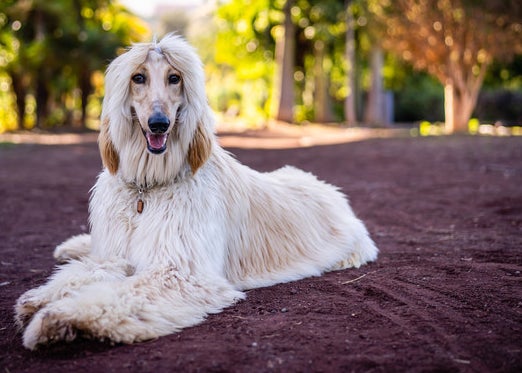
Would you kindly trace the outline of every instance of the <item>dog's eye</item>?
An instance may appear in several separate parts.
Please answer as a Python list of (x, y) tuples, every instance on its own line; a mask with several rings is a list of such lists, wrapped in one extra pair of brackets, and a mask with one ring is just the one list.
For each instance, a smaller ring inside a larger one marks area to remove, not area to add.
[(178, 84), (180, 82), (181, 78), (179, 75), (175, 74), (172, 74), (168, 76), (169, 84)]
[(145, 80), (145, 76), (142, 74), (137, 74), (133, 76), (132, 77), (132, 81), (137, 84), (144, 84), (146, 79)]

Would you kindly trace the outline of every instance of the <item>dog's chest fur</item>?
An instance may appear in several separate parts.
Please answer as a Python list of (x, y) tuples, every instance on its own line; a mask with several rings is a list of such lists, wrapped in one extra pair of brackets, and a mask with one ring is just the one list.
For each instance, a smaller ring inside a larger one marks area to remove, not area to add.
[[(102, 257), (118, 257), (127, 259), (133, 264), (144, 267), (159, 262), (171, 262), (181, 264), (191, 260), (197, 250), (199, 256), (210, 246), (205, 240), (212, 236), (211, 231), (224, 228), (216, 225), (219, 220), (216, 199), (209, 198), (209, 193), (202, 193), (193, 180), (185, 180), (165, 186), (149, 188), (140, 195), (138, 188), (123, 182), (113, 175), (103, 171), (93, 189), (90, 205), (90, 218), (93, 247), (93, 254)], [(143, 200), (143, 210), (140, 214), (136, 209), (139, 197)], [(204, 227), (204, 231), (198, 232), (198, 228)], [(99, 194), (97, 190), (105, 190)]]

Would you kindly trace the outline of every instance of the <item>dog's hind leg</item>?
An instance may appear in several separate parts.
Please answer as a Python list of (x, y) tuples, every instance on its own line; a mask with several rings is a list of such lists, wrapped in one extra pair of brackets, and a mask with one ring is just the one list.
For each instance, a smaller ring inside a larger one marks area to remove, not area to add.
[(152, 271), (146, 271), (121, 280), (97, 282), (82, 288), (67, 297), (51, 302), (34, 315), (24, 334), (24, 346), (32, 350), (39, 345), (61, 340), (69, 341), (75, 338), (78, 333), (100, 339), (109, 339), (114, 342), (130, 343), (146, 340), (173, 333), (183, 328), (199, 323), (210, 313), (215, 313), (232, 304), (237, 300), (243, 298), (244, 294), (234, 289), (228, 281), (221, 277), (198, 276), (192, 273), (181, 273), (173, 265)]
[(348, 255), (329, 269), (330, 271), (351, 268), (358, 268), (363, 265), (376, 259), (378, 254), (378, 250), (373, 241), (370, 237), (363, 223), (354, 216), (351, 225), (353, 228), (351, 240), (347, 254)]
[(64, 263), (72, 259), (78, 259), (86, 256), (90, 254), (91, 248), (91, 236), (88, 234), (82, 234), (71, 237), (56, 247), (54, 251), (53, 256), (59, 263)]

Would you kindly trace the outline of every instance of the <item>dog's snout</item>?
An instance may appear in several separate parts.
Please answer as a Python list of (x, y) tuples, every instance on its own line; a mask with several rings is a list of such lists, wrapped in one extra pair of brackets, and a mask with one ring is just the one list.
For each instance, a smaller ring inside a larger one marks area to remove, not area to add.
[(163, 133), (167, 131), (170, 124), (170, 120), (162, 113), (160, 112), (156, 112), (152, 114), (152, 115), (148, 120), (148, 124), (149, 128), (152, 133)]

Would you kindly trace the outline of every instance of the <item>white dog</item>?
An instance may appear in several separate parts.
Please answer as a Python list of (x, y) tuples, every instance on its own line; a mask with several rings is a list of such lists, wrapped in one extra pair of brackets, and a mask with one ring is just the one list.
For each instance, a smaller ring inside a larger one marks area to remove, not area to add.
[(243, 290), (320, 275), (324, 271), (355, 267), (376, 259), (378, 251), (361, 221), (356, 218), (343, 194), (336, 188), (318, 180), (312, 175), (288, 166), (270, 173), (259, 173), (241, 164), (219, 146), (213, 132), (213, 118), (205, 96), (203, 68), (193, 49), (179, 37), (170, 35), (156, 43), (136, 45), (113, 61), (107, 71), (99, 145), (104, 168), (93, 189), (90, 204), (91, 235), (74, 236), (56, 248), (54, 256), (65, 264), (57, 269), (47, 283), (22, 295), (16, 305), (16, 321), (25, 329), (23, 338), (24, 346), (32, 350), (39, 345), (61, 340), (69, 341), (80, 335), (126, 343), (141, 341), (172, 333), (201, 322), (208, 313), (215, 313), (245, 297)]

